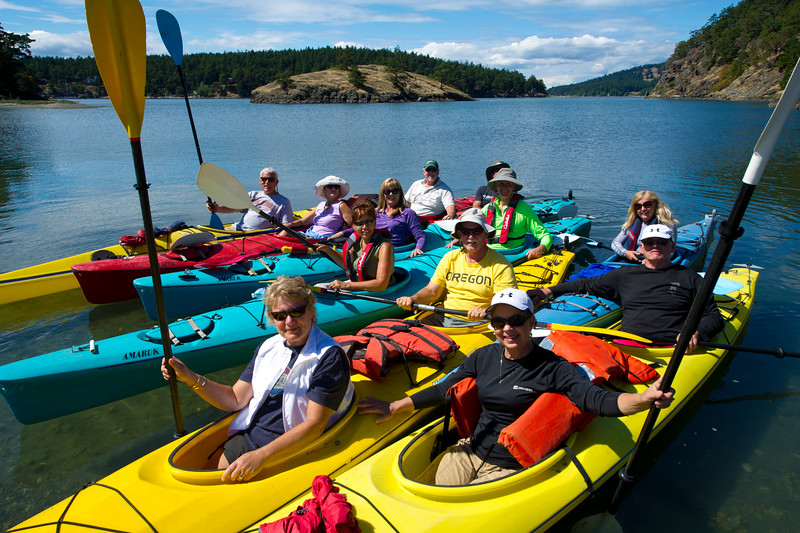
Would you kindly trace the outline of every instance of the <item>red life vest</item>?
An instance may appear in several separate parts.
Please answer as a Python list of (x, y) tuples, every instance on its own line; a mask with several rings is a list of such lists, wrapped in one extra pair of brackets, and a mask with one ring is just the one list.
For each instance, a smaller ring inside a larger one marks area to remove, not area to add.
[[(559, 446), (573, 432), (582, 430), (596, 415), (579, 409), (560, 393), (546, 392), (539, 396), (523, 415), (501, 431), (498, 442), (505, 446), (523, 467), (536, 463)], [(595, 384), (612, 379), (617, 379), (633, 383), (644, 383), (658, 378), (659, 374), (650, 366), (624, 353), (616, 347), (593, 337), (566, 331), (553, 331), (548, 337), (553, 343), (552, 351), (587, 372)], [(453, 414), (460, 436), (472, 435), (480, 414), (480, 405), (474, 380), (469, 378), (450, 388)]]
[[(497, 241), (502, 244), (508, 242), (508, 235), (511, 225), (512, 217), (519, 200), (523, 198), (521, 195), (515, 193), (512, 198), (505, 212), (501, 228), (500, 235)], [(487, 207), (487, 224), (493, 225), (493, 222), (495, 214), (495, 208), (494, 201), (495, 197), (491, 203)]]
[(274, 522), (261, 524), (259, 528), (262, 533), (360, 533), (360, 528), (353, 512), (353, 506), (349, 503), (344, 495), (339, 493), (339, 488), (334, 486), (330, 478), (325, 475), (318, 475), (312, 483), (312, 492), (313, 498), (307, 500), (287, 517)]
[(369, 258), (374, 255), (378, 254), (383, 242), (391, 242), (391, 234), (385, 229), (376, 229), (370, 241), (363, 250), (355, 264), (351, 255), (350, 250), (357, 240), (361, 238), (357, 231), (350, 235), (343, 246), (342, 253), (342, 258), (345, 265), (346, 272), (350, 281), (365, 281), (363, 268)]
[(357, 334), (337, 336), (335, 340), (342, 346), (350, 359), (351, 369), (372, 379), (384, 379), (388, 373), (391, 360), (402, 359), (405, 365), (409, 359), (429, 361), (442, 365), (448, 354), (455, 352), (459, 347), (449, 336), (416, 320), (385, 319), (374, 323), (360, 330)]

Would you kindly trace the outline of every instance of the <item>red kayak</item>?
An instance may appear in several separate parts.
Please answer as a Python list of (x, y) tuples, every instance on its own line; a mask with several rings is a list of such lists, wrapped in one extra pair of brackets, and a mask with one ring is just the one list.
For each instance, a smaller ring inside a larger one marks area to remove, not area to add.
[[(161, 274), (196, 268), (211, 268), (287, 252), (306, 252), (307, 246), (296, 239), (275, 234), (266, 234), (244, 237), (240, 239), (217, 242), (215, 236), (206, 232), (189, 234), (177, 240), (171, 247), (169, 252), (158, 254), (159, 266)], [(136, 256), (112, 258), (76, 264), (71, 267), (87, 300), (95, 304), (109, 303), (137, 298), (138, 295), (133, 285), (133, 280), (150, 274), (149, 257), (145, 254)], [(319, 240), (308, 239), (313, 243)]]

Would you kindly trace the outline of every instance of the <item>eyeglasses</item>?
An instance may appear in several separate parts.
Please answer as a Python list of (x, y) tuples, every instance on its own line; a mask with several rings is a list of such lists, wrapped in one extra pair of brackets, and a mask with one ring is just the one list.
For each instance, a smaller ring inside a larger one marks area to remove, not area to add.
[(340, 189), (340, 185), (338, 184), (328, 184), (324, 187), (327, 188)]
[(648, 209), (652, 207), (654, 202), (650, 201), (646, 201), (641, 203), (636, 203), (635, 206), (637, 210), (642, 209)]
[(462, 227), (458, 230), (460, 235), (465, 236), (476, 236), (480, 235), (484, 232), (484, 228), (481, 227), (467, 228)]
[(260, 181), (263, 182), (273, 182), (278, 180), (279, 179), (273, 176), (268, 176), (270, 177), (260, 177)]
[(660, 246), (666, 246), (670, 241), (667, 239), (657, 238), (655, 239), (651, 239), (643, 240), (642, 243), (645, 247), (652, 247), (657, 245)]
[(429, 167), (424, 169), (427, 172), (438, 172), (439, 169), (434, 167)]
[(393, 195), (398, 194), (400, 193), (400, 189), (385, 189), (384, 191), (384, 195)]
[(514, 328), (522, 326), (532, 315), (526, 314), (516, 314), (507, 318), (497, 317), (492, 317), (490, 321), (491, 327), (496, 330), (504, 328), (506, 324)]
[(353, 224), (355, 226), (362, 227), (364, 226), (371, 225), (375, 223), (375, 219), (364, 219), (366, 220), (354, 221)]
[(302, 305), (286, 311), (274, 311), (270, 313), (273, 319), (277, 321), (284, 321), (289, 316), (294, 318), (298, 318), (306, 314), (307, 308), (307, 304)]

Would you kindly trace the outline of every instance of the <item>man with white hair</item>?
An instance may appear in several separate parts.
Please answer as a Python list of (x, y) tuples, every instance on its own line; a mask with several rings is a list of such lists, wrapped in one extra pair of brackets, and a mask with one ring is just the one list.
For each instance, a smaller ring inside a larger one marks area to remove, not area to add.
[[(568, 293), (587, 293), (613, 300), (621, 304), (623, 311), (621, 330), (652, 339), (677, 339), (702, 282), (702, 276), (684, 266), (673, 264), (670, 259), (675, 248), (671, 227), (656, 223), (642, 230), (640, 250), (644, 257), (642, 264), (621, 267), (597, 277), (581, 278), (554, 286), (530, 290), (528, 294), (534, 302), (551, 296), (555, 297)], [(723, 329), (724, 323), (712, 296), (708, 301), (701, 321), (689, 344), (688, 352), (692, 351), (700, 339), (707, 340)]]
[[(261, 170), (260, 179), (261, 191), (248, 191), (252, 203), (263, 212), (275, 218), (285, 225), (294, 219), (293, 211), (289, 199), (278, 193), (277, 188), (279, 182), (277, 171), (269, 166)], [(241, 220), (233, 226), (238, 230), (249, 230), (268, 229), (274, 227), (272, 223), (255, 212), (248, 209), (243, 210), (230, 208), (212, 202), (206, 204), (210, 213), (234, 213), (239, 212), (243, 213)]]

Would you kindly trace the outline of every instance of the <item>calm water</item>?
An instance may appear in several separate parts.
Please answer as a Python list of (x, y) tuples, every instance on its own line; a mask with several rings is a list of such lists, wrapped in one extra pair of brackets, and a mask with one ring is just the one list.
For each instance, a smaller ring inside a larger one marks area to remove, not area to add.
[[(656, 190), (673, 208), (681, 222), (695, 221), (714, 207), (726, 215), (739, 189), (741, 176), (771, 111), (763, 104), (660, 101), (637, 99), (549, 99), (427, 104), (280, 106), (250, 104), (245, 101), (193, 101), (193, 108), (204, 160), (216, 163), (254, 189), (260, 168), (270, 165), (280, 171), (280, 191), (292, 199), (296, 209), (314, 205), (313, 183), (331, 173), (348, 179), (354, 192), (375, 192), (383, 178), (395, 176), (406, 186), (421, 176), (421, 164), (430, 157), (439, 160), (442, 177), (459, 196), (472, 194), (483, 179), (483, 169), (496, 158), (509, 162), (526, 185), (524, 193), (533, 198), (560, 196), (572, 189), (581, 213), (595, 216), (591, 236), (608, 243), (616, 233), (632, 194), (643, 187)], [(800, 521), (800, 423), (800, 361), (740, 353), (693, 416), (661, 443), (650, 470), (622, 505), (619, 519), (625, 531), (794, 531)], [(0, 273), (113, 243), (142, 225), (128, 139), (108, 101), (85, 109), (0, 109)], [(0, 469), (0, 526), (8, 527), (171, 439), (173, 425), (167, 387), (123, 401), (34, 426), (21, 426), (0, 401), (0, 446), (6, 454)], [(800, 229), (796, 214), (800, 208), (800, 114), (794, 112), (745, 217), (745, 235), (735, 244), (730, 262), (765, 266), (758, 290), (759, 297), (744, 344), (800, 351), (797, 305), (800, 277), (796, 252)], [(105, 306), (88, 305), (77, 291), (0, 307), (0, 364), (151, 325), (137, 302)], [(196, 184), (197, 158), (182, 100), (147, 101), (142, 142), (154, 222), (159, 227), (179, 220), (202, 224), (209, 219)], [(185, 425), (193, 430), (219, 414), (183, 390)], [(240, 369), (229, 369), (212, 377), (233, 381)], [(579, 253), (579, 264), (591, 262), (593, 248)]]

